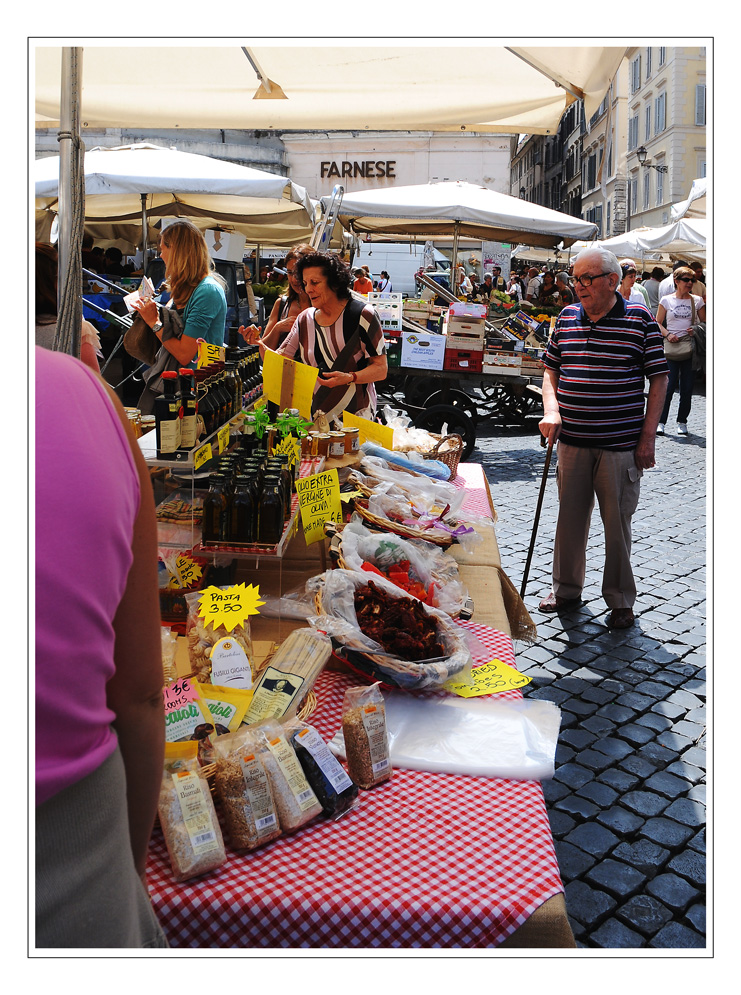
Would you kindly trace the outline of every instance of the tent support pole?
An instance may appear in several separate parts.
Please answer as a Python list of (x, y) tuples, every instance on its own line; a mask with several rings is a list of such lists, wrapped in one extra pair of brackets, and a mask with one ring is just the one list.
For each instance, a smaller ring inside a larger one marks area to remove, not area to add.
[(142, 228), (142, 272), (146, 274), (148, 240), (147, 218), (146, 201), (146, 194), (141, 194)]
[(457, 296), (456, 291), (456, 272), (458, 252), (459, 230), (459, 223), (457, 220), (455, 223), (452, 255), (451, 272), (451, 291), (454, 296)]
[[(82, 48), (68, 47), (62, 49), (62, 68), (60, 110), (60, 129), (58, 137), (60, 148), (58, 270), (58, 319), (54, 347), (79, 358), (81, 342), (82, 300), (82, 273), (81, 262), (82, 234), (84, 226), (84, 187), (81, 180), (81, 163), (83, 155), (79, 129), (82, 58)], [(82, 190), (72, 188), (76, 180), (80, 182)], [(83, 198), (82, 204), (75, 200)]]

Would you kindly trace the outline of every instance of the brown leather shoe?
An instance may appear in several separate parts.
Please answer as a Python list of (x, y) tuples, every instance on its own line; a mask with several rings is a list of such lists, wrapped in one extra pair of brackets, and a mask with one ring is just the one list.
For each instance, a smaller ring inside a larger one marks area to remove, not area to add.
[(635, 617), (631, 608), (620, 608), (612, 610), (608, 618), (607, 623), (608, 628), (613, 629), (623, 629), (631, 627), (635, 621)]
[(546, 613), (552, 613), (564, 611), (579, 607), (582, 603), (581, 598), (577, 598), (569, 599), (557, 596), (551, 591), (548, 596), (541, 601), (539, 605), (539, 611)]

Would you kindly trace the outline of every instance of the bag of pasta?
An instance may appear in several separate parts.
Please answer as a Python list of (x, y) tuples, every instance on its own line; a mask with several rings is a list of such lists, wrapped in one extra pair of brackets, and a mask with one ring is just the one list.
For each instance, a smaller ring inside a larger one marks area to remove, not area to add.
[(185, 595), (188, 611), (186, 634), (190, 662), (193, 674), (202, 683), (212, 683), (248, 689), (253, 686), (255, 675), (255, 666), (249, 619), (245, 618), (243, 623), (228, 631), (224, 625), (215, 626), (200, 614), (201, 602), (204, 592), (196, 591)]
[(175, 881), (182, 882), (216, 869), (226, 861), (226, 853), (209, 786), (198, 761), (196, 742), (182, 743), (166, 743), (163, 775), (158, 804), (158, 813)]
[(349, 687), (345, 692), (342, 711), (342, 726), (349, 776), (360, 788), (368, 789), (389, 779), (392, 773), (385, 710), (385, 702), (378, 683), (368, 686)]
[(255, 743), (254, 733), (245, 726), (235, 732), (220, 737), (215, 744), (215, 785), (222, 803), (222, 810), (231, 845), (235, 849), (253, 850), (281, 836), (281, 829), (268, 776)]

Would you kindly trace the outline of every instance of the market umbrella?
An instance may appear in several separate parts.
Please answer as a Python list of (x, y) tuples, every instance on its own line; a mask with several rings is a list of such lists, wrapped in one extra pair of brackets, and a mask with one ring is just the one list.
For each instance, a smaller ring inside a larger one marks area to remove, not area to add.
[[(504, 48), (476, 38), (451, 47), (423, 39), (413, 45), (385, 37), (375, 45), (368, 38), (328, 38), (319, 43), (287, 38), (265, 43), (182, 46), (157, 39), (155, 48), (139, 40), (85, 40), (83, 118), (88, 127), (183, 128), (289, 129), (472, 130), (506, 133), (555, 134), (564, 111), (576, 99), (584, 99), (586, 120), (595, 113), (626, 52), (626, 47), (567, 43)], [(59, 118), (63, 50), (44, 41), (35, 44), (35, 105), (38, 125), (48, 127)]]
[(457, 260), (457, 239), (463, 236), (502, 242), (524, 241), (536, 246), (551, 247), (593, 237), (598, 230), (595, 224), (474, 184), (457, 180), (397, 187), (343, 196), (338, 218), (346, 229), (357, 234), (396, 234), (400, 236), (419, 236), (454, 235), (453, 268)]
[[(188, 217), (202, 228), (225, 225), (244, 234), (250, 243), (277, 239), (274, 244), (293, 244), (311, 237), (314, 207), (305, 189), (283, 176), (210, 157), (145, 143), (116, 148), (95, 148), (85, 152), (83, 167), (85, 188), (85, 227), (100, 238), (111, 240), (117, 238), (115, 225), (138, 220), (141, 228), (142, 220), (172, 216)], [(53, 211), (58, 208), (60, 156), (37, 159), (33, 165), (37, 211)]]

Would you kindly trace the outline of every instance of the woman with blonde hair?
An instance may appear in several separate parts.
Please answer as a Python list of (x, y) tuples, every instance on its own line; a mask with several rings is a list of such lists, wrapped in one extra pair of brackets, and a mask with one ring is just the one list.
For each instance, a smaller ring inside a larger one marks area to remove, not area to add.
[(196, 355), (199, 338), (221, 347), (224, 343), (227, 304), (222, 281), (215, 272), (206, 241), (201, 231), (188, 219), (178, 219), (164, 228), (160, 236), (160, 255), (166, 266), (166, 285), (174, 308), (180, 313), (183, 320), (183, 331), (180, 337), (167, 337), (163, 340), (163, 329), (158, 306), (152, 299), (136, 301), (134, 307), (162, 342), (165, 349), (183, 366), (191, 364)]
[(197, 353), (199, 338), (218, 347), (224, 344), (227, 305), (223, 281), (215, 272), (206, 241), (201, 231), (188, 219), (178, 219), (164, 228), (160, 236), (160, 256), (165, 264), (166, 286), (171, 297), (167, 307), (176, 310), (182, 320), (182, 330), (164, 314), (166, 309), (151, 299), (135, 301), (133, 307), (162, 343), (154, 363), (144, 375), (145, 388), (137, 404), (143, 414), (153, 413), (155, 397), (162, 392), (161, 373), (192, 365)]

